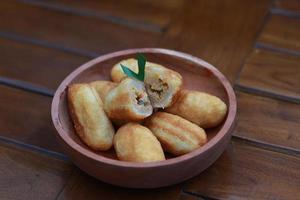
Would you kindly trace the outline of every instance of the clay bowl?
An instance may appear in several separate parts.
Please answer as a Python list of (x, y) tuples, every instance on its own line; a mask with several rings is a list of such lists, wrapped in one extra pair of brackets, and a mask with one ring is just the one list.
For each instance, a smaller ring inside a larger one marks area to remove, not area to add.
[[(143, 49), (131, 49), (104, 55), (92, 60), (78, 68), (65, 78), (56, 91), (52, 104), (52, 119), (57, 131), (57, 135), (65, 151), (79, 168), (102, 181), (119, 186), (134, 188), (155, 188), (175, 184), (188, 179), (198, 174), (207, 168), (221, 155), (229, 141), (236, 114), (236, 100), (234, 92), (228, 80), (214, 67), (210, 64), (200, 59), (190, 55), (171, 50), (151, 48), (145, 48)], [(134, 57), (138, 52), (144, 54), (149, 61), (161, 64), (178, 72), (183, 76), (184, 82), (184, 88), (193, 89), (210, 93), (219, 97), (226, 102), (228, 109), (227, 117), (222, 124), (215, 128), (207, 130), (209, 141), (202, 147), (190, 153), (177, 157), (168, 156), (168, 159), (164, 161), (148, 163), (140, 163), (126, 162), (117, 160), (115, 153), (113, 149), (107, 152), (94, 152), (81, 142), (79, 138), (75, 133), (68, 112), (66, 98), (66, 90), (67, 86), (73, 83), (88, 82), (96, 80), (110, 80), (110, 70), (113, 65), (123, 59)]]

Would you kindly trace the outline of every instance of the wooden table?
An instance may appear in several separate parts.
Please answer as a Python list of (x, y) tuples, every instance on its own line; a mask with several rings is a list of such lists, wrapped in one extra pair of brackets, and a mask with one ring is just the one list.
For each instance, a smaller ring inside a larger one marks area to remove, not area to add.
[[(124, 200), (141, 199), (176, 199), (185, 200), (208, 199), (300, 199), (300, 33), (300, 0), (224, 0), (164, 0), (93, 1), (51, 0), (7, 0), (0, 3), (0, 147), (0, 199), (120, 199)], [(50, 107), (53, 93), (60, 82), (66, 75), (83, 63), (99, 55), (118, 50), (136, 47), (158, 47), (174, 49), (198, 56), (218, 67), (228, 78), (234, 87), (238, 98), (238, 121), (230, 145), (215, 164), (198, 176), (188, 181), (171, 187), (149, 190), (124, 189), (103, 183), (87, 175), (74, 166), (58, 145), (50, 116)]]

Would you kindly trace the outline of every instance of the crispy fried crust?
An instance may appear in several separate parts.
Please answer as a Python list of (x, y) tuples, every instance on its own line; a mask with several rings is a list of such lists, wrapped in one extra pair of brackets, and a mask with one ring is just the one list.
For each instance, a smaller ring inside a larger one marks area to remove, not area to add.
[(138, 69), (137, 60), (133, 58), (131, 58), (129, 59), (123, 60), (118, 63), (114, 65), (111, 71), (111, 78), (114, 82), (118, 83), (122, 81), (123, 79), (127, 77), (124, 73), (121, 67), (121, 64), (127, 67), (133, 71), (137, 73), (138, 73)]
[(139, 162), (149, 162), (165, 160), (165, 158), (162, 147), (157, 139), (149, 129), (141, 125), (134, 123), (128, 123), (120, 128), (117, 132), (114, 138), (114, 147), (116, 151), (117, 155), (119, 159), (124, 161)]
[(96, 90), (102, 101), (103, 103), (108, 92), (112, 89), (117, 86), (117, 84), (113, 82), (109, 81), (93, 81), (95, 82), (91, 82), (90, 85), (91, 86)]
[(91, 148), (95, 150), (108, 150), (112, 146), (114, 131), (114, 129), (110, 121), (106, 115), (102, 107), (102, 103), (100, 98), (95, 90), (87, 84), (74, 84), (68, 87), (68, 104), (70, 116), (73, 121), (75, 130), (83, 142)]
[(194, 123), (195, 123), (203, 128), (211, 128), (216, 126), (220, 124), (224, 119), (226, 115), (227, 111), (227, 106), (222, 100), (215, 96), (202, 92), (195, 91), (189, 90), (181, 90), (179, 94), (178, 100), (170, 107), (166, 109), (166, 113), (167, 112), (178, 115)]
[[(120, 82), (125, 78), (127, 77), (126, 73), (125, 75), (121, 67), (121, 64), (127, 67), (133, 71), (137, 73), (138, 73), (138, 67), (137, 60), (133, 58), (128, 58), (130, 59), (123, 60), (118, 63), (114, 65), (111, 71), (111, 79), (115, 82), (119, 83)], [(145, 70), (147, 70), (151, 68), (159, 68), (166, 69), (166, 68), (158, 64), (150, 62), (147, 61), (146, 64)]]
[(145, 124), (153, 133), (158, 139), (161, 143), (164, 149), (168, 152), (174, 155), (180, 155), (188, 153), (204, 145), (207, 141), (207, 137), (205, 132), (202, 128), (191, 122), (179, 116), (163, 112), (158, 112), (153, 115), (147, 119)]

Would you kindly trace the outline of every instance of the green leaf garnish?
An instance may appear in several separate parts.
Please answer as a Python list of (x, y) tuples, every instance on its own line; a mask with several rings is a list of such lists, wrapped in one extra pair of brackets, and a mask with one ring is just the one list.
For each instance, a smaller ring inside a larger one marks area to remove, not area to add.
[(144, 80), (145, 74), (145, 70), (146, 60), (145, 56), (139, 53), (138, 52), (136, 59), (137, 57), (138, 67), (138, 73), (136, 73), (127, 67), (121, 64), (121, 67), (123, 71), (128, 77), (133, 78), (139, 80), (143, 82)]

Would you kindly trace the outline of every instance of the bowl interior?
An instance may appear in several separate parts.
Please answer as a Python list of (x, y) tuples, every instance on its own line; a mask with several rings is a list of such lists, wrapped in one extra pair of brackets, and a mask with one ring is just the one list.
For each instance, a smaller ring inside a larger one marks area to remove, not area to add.
[[(207, 92), (220, 98), (229, 106), (229, 98), (223, 85), (219, 79), (213, 74), (211, 70), (198, 64), (182, 58), (161, 53), (148, 53), (144, 53), (148, 61), (160, 64), (166, 67), (174, 70), (178, 72), (182, 75), (184, 83), (184, 88)], [(66, 84), (68, 85), (74, 83), (84, 83), (99, 80), (110, 80), (110, 71), (113, 65), (124, 59), (135, 57), (135, 54), (129, 54), (118, 56), (102, 61), (90, 66), (70, 80)], [(58, 118), (62, 127), (61, 127), (68, 135), (71, 138), (79, 145), (86, 150), (91, 151), (79, 138), (74, 131), (73, 125), (68, 113), (66, 94), (66, 89), (60, 95), (60, 100), (58, 106)], [(218, 127), (210, 129), (206, 129), (207, 135), (209, 140), (206, 146), (212, 138), (216, 136), (226, 120), (221, 124)], [(117, 159), (113, 147), (110, 151), (102, 152), (97, 152), (98, 155), (113, 159)], [(167, 155), (167, 159), (172, 159), (172, 155)]]

